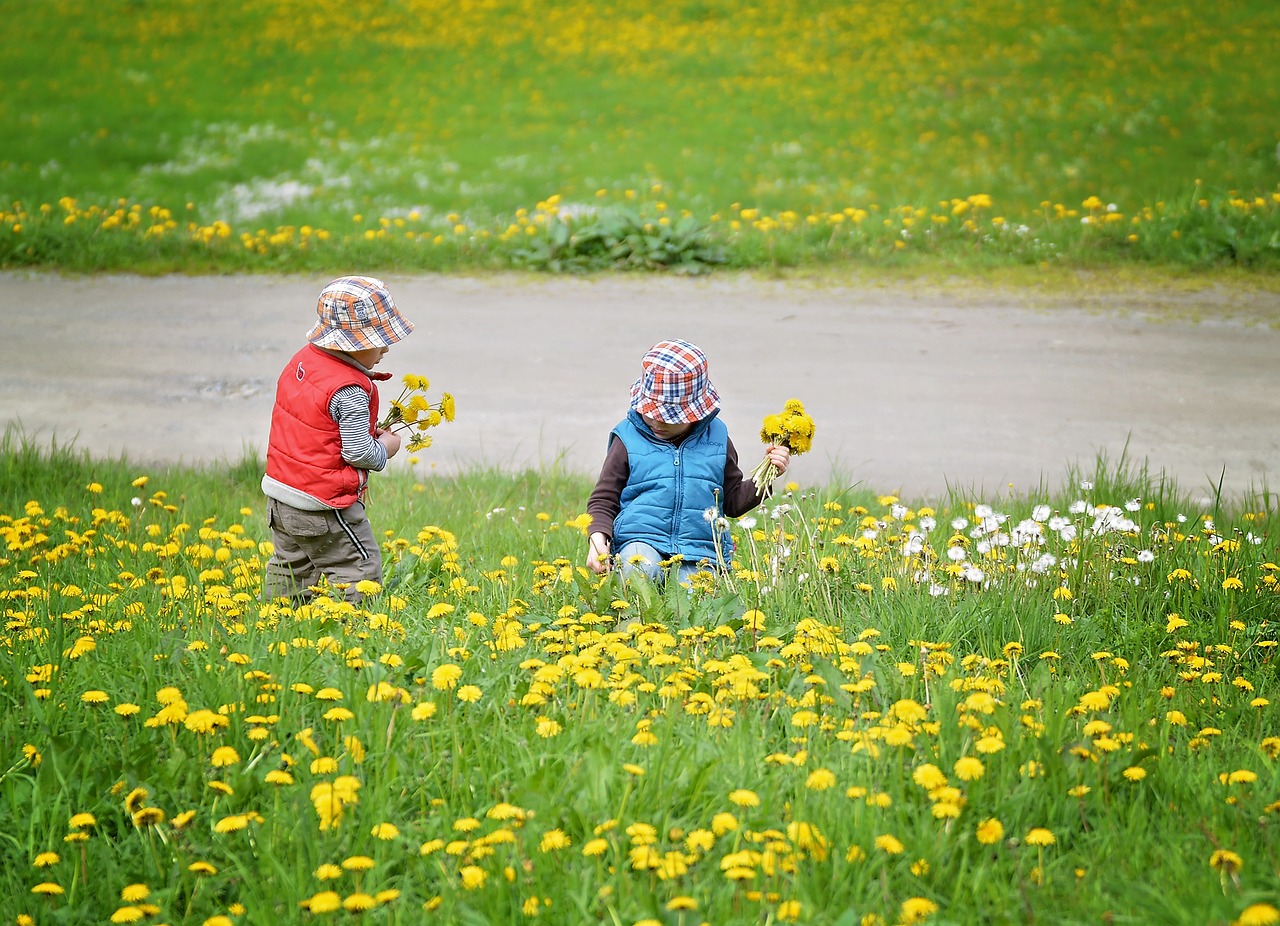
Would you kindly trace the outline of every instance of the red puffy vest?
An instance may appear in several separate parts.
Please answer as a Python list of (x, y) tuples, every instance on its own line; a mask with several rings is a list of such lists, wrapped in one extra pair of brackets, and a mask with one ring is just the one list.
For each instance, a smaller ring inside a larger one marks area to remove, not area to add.
[(338, 509), (345, 508), (362, 498), (367, 482), (367, 471), (352, 466), (342, 459), (339, 426), (329, 413), (329, 404), (335, 392), (344, 386), (357, 385), (370, 395), (370, 434), (375, 433), (379, 401), (378, 390), (370, 377), (351, 365), (308, 343), (287, 364), (278, 380), (267, 452), (266, 475)]

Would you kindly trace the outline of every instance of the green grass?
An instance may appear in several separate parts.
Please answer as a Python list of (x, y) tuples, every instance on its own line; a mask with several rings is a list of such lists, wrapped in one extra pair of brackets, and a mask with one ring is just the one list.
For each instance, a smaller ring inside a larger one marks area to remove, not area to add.
[[(1013, 264), (1231, 266), (1274, 272), (1280, 247), (1276, 124), (1280, 72), (1268, 40), (1280, 31), (1280, 12), (1266, 0), (1228, 0), (1206, 18), (1195, 4), (1100, 0), (1027, 4), (989, 0), (962, 8), (937, 0), (891, 5), (820, 0), (799, 14), (792, 3), (667, 0), (639, 9), (616, 3), (544, 4), (512, 0), (450, 8), (427, 0), (278, 0), (272, 4), (47, 0), (8, 10), (13, 43), (0, 66), (0, 266), (211, 271), (331, 268), (365, 262), (388, 268), (446, 270), (525, 266), (543, 269), (767, 267), (851, 262), (892, 268), (919, 260), (975, 267)], [(626, 225), (628, 209), (660, 240), (665, 217), (700, 231), (698, 244), (635, 240), (621, 251), (553, 253), (556, 230), (572, 215), (565, 239), (595, 240), (587, 224)], [(1091, 212), (1109, 225), (1080, 226)]]
[(1277, 909), (1279, 746), (1276, 730), (1277, 499), (1267, 494), (1195, 508), (1180, 491), (1120, 459), (1066, 475), (1061, 488), (991, 501), (964, 495), (897, 501), (833, 486), (795, 489), (734, 527), (738, 561), (726, 577), (693, 590), (628, 588), (589, 577), (580, 515), (590, 486), (579, 476), (478, 471), (443, 480), (388, 474), (372, 486), (371, 518), (386, 538), (387, 589), (357, 609), (325, 598), (293, 611), (255, 601), (267, 541), (254, 459), (223, 467), (153, 470), (32, 443), (10, 431), (0, 452), (0, 915), (10, 922), (272, 923), (326, 919), (329, 904), (345, 904), (375, 922), (776, 923), (1265, 922)]

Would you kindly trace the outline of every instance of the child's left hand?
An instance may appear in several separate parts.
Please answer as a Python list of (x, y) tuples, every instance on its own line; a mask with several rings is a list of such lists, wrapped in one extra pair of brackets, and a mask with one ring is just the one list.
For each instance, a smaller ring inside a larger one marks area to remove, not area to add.
[(784, 446), (778, 445), (769, 445), (765, 451), (764, 458), (770, 462), (777, 471), (780, 476), (788, 470), (790, 455), (790, 450)]

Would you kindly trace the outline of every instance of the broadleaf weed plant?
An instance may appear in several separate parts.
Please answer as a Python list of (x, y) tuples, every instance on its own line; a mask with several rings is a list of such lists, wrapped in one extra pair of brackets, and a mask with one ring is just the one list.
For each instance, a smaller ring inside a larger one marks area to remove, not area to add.
[(726, 524), (737, 546), (723, 572), (660, 588), (595, 577), (583, 566), (587, 479), (565, 474), (480, 471), (442, 480), (409, 468), (385, 475), (378, 492), (388, 582), (356, 606), (323, 591), (304, 605), (258, 601), (268, 534), (248, 466), (149, 472), (8, 436), (0, 452), (0, 604), (0, 909), (8, 920), (278, 923), (343, 911), (405, 921), (797, 922), (1094, 921), (1109, 915), (1173, 923), (1264, 922), (1276, 912), (1275, 820), (1280, 806), (1276, 655), (1280, 568), (1271, 494), (1202, 506), (1123, 467), (1068, 478), (1062, 490), (1023, 497), (905, 500), (856, 487), (786, 488), (750, 517)]

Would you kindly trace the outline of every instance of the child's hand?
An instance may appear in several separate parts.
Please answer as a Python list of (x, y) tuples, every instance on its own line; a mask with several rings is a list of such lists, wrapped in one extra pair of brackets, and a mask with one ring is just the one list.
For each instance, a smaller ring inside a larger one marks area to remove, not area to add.
[(786, 472), (789, 466), (790, 450), (784, 446), (778, 445), (771, 445), (766, 448), (764, 456), (774, 467), (780, 476)]
[(594, 532), (589, 535), (589, 549), (587, 565), (594, 573), (599, 575), (606, 574), (611, 570), (610, 541), (604, 533)]
[(402, 441), (398, 434), (390, 430), (380, 429), (376, 435), (376, 439), (385, 447), (388, 459), (394, 456), (401, 448)]

